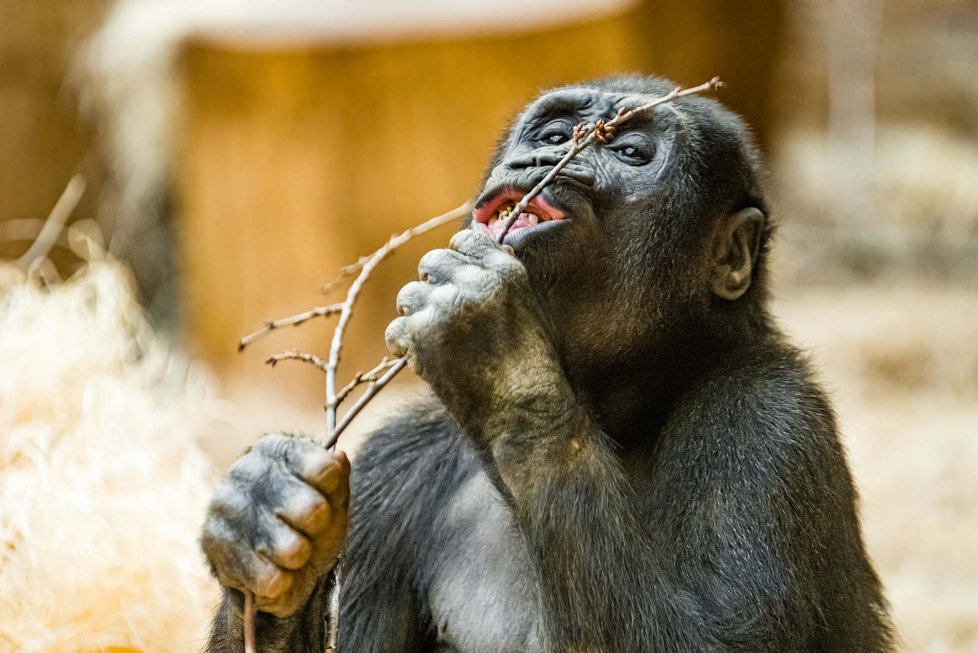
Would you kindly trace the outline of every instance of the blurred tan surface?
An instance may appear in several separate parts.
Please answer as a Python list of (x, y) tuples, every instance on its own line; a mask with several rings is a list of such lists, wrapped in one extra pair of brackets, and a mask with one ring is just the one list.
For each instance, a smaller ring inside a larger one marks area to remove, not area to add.
[(889, 598), (904, 652), (978, 651), (978, 484), (974, 466), (978, 459), (978, 304), (973, 285), (952, 286), (907, 281), (831, 286), (789, 286), (779, 289), (775, 309), (787, 331), (810, 351), (823, 381), (832, 393), (853, 470), (861, 492), (864, 531), (869, 552), (875, 560)]

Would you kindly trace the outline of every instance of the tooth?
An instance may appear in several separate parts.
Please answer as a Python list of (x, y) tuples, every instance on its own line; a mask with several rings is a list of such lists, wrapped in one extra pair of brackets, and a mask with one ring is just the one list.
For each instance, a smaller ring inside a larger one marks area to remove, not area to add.
[(529, 214), (527, 220), (530, 225), (533, 226), (538, 224), (538, 216), (534, 214)]

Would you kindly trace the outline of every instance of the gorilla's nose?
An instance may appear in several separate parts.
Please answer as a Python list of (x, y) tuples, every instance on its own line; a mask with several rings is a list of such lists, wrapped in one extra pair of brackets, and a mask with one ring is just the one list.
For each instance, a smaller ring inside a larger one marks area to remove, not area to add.
[(501, 165), (510, 170), (523, 170), (528, 168), (543, 167), (552, 167), (558, 164), (566, 152), (566, 149), (546, 148), (541, 148), (528, 153), (509, 157)]
[[(492, 170), (491, 178), (501, 180), (512, 180), (514, 175), (525, 176), (524, 183), (528, 182), (532, 185), (538, 182), (558, 164), (567, 152), (565, 148), (541, 148), (531, 152), (510, 156)], [(594, 172), (587, 166), (579, 158), (571, 160), (561, 171), (559, 176), (570, 178), (586, 186), (593, 186), (595, 181)]]

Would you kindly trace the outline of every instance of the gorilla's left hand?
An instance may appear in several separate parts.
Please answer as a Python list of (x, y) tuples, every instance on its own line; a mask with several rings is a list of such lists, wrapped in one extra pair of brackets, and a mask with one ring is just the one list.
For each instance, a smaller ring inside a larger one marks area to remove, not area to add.
[[(511, 427), (532, 428), (533, 423), (550, 424), (572, 399), (570, 389), (556, 355), (551, 328), (531, 288), (526, 269), (507, 247), (499, 245), (484, 229), (458, 231), (450, 241), (449, 248), (429, 251), (419, 262), (419, 281), (407, 284), (396, 297), (399, 316), (386, 329), (387, 346), (394, 355), (406, 357), (413, 370), (426, 380), (456, 419), (472, 434), (488, 441)], [(502, 418), (516, 414), (521, 424), (503, 424)]]

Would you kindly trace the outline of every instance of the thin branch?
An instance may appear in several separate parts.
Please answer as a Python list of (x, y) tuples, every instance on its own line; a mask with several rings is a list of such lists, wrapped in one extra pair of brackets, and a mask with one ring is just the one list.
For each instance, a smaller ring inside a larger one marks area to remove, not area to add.
[(395, 364), (396, 360), (390, 360), (385, 356), (380, 363), (372, 369), (366, 372), (360, 371), (356, 373), (351, 381), (337, 392), (336, 401), (337, 405), (341, 404), (352, 391), (361, 384), (375, 381), (380, 378), (382, 372)]
[(255, 615), (256, 611), (254, 594), (250, 591), (244, 589), (244, 613), (243, 617), (244, 635), (244, 649), (245, 653), (256, 653), (256, 644)]
[(384, 255), (385, 256), (411, 239), (441, 226), (463, 218), (472, 210), (472, 202), (467, 202), (439, 216), (432, 218), (400, 234), (392, 236), (384, 247), (372, 254), (361, 257), (357, 262), (343, 267), (337, 277), (321, 287), (321, 292), (328, 295), (335, 291), (345, 279), (358, 273), (370, 259), (385, 248), (390, 248)]
[(562, 158), (537, 185), (532, 188), (510, 211), (505, 220), (504, 227), (498, 238), (498, 243), (503, 243), (506, 235), (521, 214), (535, 197), (552, 182), (565, 166), (585, 149), (597, 142), (605, 144), (613, 140), (618, 126), (637, 114), (681, 97), (721, 88), (723, 83), (717, 76), (705, 83), (688, 89), (676, 88), (667, 95), (631, 109), (620, 109), (616, 117), (608, 121), (599, 120), (593, 125), (578, 124), (573, 131), (572, 146)]
[(23, 270), (27, 270), (33, 262), (48, 255), (58, 239), (65, 225), (81, 199), (86, 189), (86, 181), (82, 175), (76, 174), (71, 178), (54, 206), (36, 238), (27, 251), (14, 263)]
[(378, 379), (369, 383), (365, 391), (345, 414), (335, 429), (332, 437), (325, 442), (326, 449), (334, 446), (338, 438), (350, 423), (374, 397), (378, 393), (406, 366), (407, 362), (404, 358), (393, 359), (387, 371)]
[(339, 317), (331, 342), (326, 372), (326, 436), (329, 448), (335, 443), (337, 435), (335, 429), (337, 424), (336, 373), (340, 361), (344, 334), (360, 291), (375, 267), (393, 251), (414, 237), (453, 221), (460, 219), (471, 211), (471, 202), (467, 202), (444, 214), (435, 217), (417, 226), (391, 237), (385, 245), (358, 263), (359, 273), (348, 289), (346, 299), (341, 303)]
[(330, 304), (332, 305), (321, 306), (289, 317), (273, 320), (266, 321), (262, 328), (241, 338), (238, 344), (238, 352), (243, 351), (247, 346), (264, 337), (274, 330), (290, 326), (298, 326), (311, 319), (318, 317), (326, 317), (339, 313), (341, 309), (341, 304)]
[(296, 360), (311, 364), (321, 371), (325, 373), (327, 368), (326, 362), (318, 356), (312, 354), (292, 350), (273, 355), (267, 358), (265, 363), (273, 367), (279, 362), (285, 360)]

